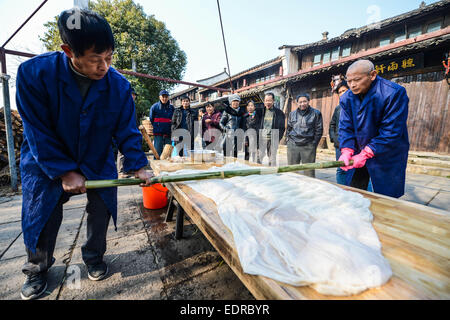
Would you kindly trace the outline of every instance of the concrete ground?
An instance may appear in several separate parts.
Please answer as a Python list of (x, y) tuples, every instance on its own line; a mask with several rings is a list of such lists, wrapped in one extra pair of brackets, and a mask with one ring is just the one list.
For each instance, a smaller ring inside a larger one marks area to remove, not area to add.
[[(177, 241), (174, 236), (175, 221), (164, 223), (166, 209), (150, 210), (143, 208), (141, 190), (139, 186), (119, 187), (119, 208), (117, 232), (111, 222), (108, 233), (105, 260), (109, 266), (109, 276), (102, 281), (96, 282), (88, 280), (85, 267), (82, 261), (80, 248), (86, 238), (86, 216), (85, 211), (86, 195), (73, 196), (64, 207), (64, 218), (59, 232), (54, 256), (57, 260), (48, 273), (48, 290), (41, 299), (47, 300), (130, 299), (138, 300), (143, 299), (165, 300), (180, 299), (209, 300), (222, 299), (253, 299), (253, 297), (203, 235), (189, 220), (185, 220), (184, 238)], [(21, 195), (0, 196), (0, 300), (20, 299), (20, 290), (25, 278), (20, 269), (26, 258), (20, 222)], [(407, 174), (406, 193), (402, 199), (446, 210), (450, 209), (450, 179), (441, 177), (413, 174)], [(335, 169), (316, 170), (317, 178), (335, 182)], [(280, 153), (279, 164), (284, 165), (284, 156)]]

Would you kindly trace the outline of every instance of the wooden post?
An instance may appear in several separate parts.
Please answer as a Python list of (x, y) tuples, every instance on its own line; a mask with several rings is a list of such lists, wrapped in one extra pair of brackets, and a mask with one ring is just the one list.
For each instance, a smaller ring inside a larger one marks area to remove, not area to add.
[(161, 155), (160, 159), (163, 160), (171, 158), (171, 155), (174, 147), (172, 145), (168, 144), (167, 143), (164, 147), (163, 151)]
[(143, 125), (140, 125), (139, 128), (140, 131), (146, 141), (153, 153), (156, 159), (158, 160), (160, 159), (159, 155), (154, 146)]
[(184, 210), (181, 205), (177, 202), (177, 211), (176, 224), (175, 237), (177, 240), (181, 239), (183, 235), (184, 217)]

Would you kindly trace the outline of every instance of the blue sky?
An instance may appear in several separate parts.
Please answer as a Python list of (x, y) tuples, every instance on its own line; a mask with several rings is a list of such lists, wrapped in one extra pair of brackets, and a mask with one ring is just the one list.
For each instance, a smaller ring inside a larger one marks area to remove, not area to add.
[[(279, 0), (220, 0), (220, 4), (231, 71), (234, 74), (276, 57), (282, 53), (277, 49), (284, 44), (303, 44), (320, 40), (324, 31), (329, 31), (329, 38), (337, 36), (351, 28), (362, 26), (418, 8), (422, 0), (347, 0), (343, 1)], [(216, 0), (134, 0), (143, 6), (145, 12), (164, 22), (187, 56), (188, 62), (183, 80), (191, 82), (222, 72), (226, 64)], [(73, 6), (73, 0), (49, 0), (7, 46), (7, 48), (38, 53), (45, 52), (38, 37), (44, 34), (44, 24), (62, 11)], [(42, 0), (0, 0), (0, 46), (11, 34), (40, 4)], [(24, 60), (8, 56), (8, 73), (14, 77), (18, 63)], [(424, 1), (429, 4), (437, 1)]]

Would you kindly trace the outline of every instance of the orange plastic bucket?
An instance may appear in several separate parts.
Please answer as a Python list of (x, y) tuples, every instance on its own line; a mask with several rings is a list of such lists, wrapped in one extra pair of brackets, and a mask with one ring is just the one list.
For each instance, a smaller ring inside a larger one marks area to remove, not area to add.
[(143, 193), (143, 204), (145, 208), (150, 209), (159, 209), (165, 207), (167, 204), (167, 197), (168, 189), (163, 186), (160, 184), (154, 184), (148, 187), (142, 187)]

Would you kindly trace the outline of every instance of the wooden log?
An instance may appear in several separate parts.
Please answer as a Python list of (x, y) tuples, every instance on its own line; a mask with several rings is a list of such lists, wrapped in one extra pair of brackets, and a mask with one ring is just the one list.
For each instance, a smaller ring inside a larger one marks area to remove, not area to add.
[(160, 158), (162, 160), (170, 159), (173, 150), (173, 146), (169, 144), (166, 144), (164, 147), (163, 151)]
[(156, 159), (160, 160), (160, 157), (154, 146), (143, 125), (140, 125), (139, 128), (140, 131), (148, 145), (152, 151)]
[(143, 125), (145, 129), (148, 134), (149, 135), (153, 135), (153, 127), (150, 120), (142, 120), (142, 125)]

